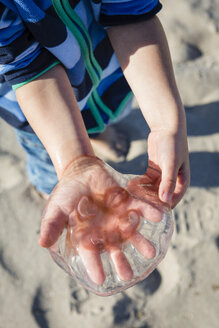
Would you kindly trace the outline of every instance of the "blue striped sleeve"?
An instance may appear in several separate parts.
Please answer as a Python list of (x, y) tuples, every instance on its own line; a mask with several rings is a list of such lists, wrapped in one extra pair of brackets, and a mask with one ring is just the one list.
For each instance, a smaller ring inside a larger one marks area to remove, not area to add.
[(2, 79), (13, 85), (26, 82), (33, 79), (58, 60), (47, 50), (40, 45), (26, 27), (17, 12), (11, 9), (11, 8), (0, 3), (0, 74)]
[(162, 6), (159, 0), (102, 0), (102, 1), (100, 19), (100, 23), (105, 26), (109, 26), (126, 24), (133, 23), (147, 19), (151, 18), (155, 15), (161, 10)]

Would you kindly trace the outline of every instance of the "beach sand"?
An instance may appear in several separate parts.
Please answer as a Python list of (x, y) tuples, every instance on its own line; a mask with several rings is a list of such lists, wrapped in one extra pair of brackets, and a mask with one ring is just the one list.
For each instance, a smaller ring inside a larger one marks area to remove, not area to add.
[[(103, 298), (89, 293), (68, 277), (51, 259), (47, 251), (38, 246), (38, 240), (41, 217), (45, 203), (30, 186), (25, 173), (25, 158), (14, 137), (13, 130), (2, 121), (0, 123), (0, 276), (0, 328), (67, 328), (71, 327), (84, 328), (112, 328), (116, 327), (135, 328), (219, 328), (219, 322), (219, 105), (219, 2), (215, 0), (190, 0), (182, 1), (166, 0), (162, 11), (159, 15), (167, 33), (177, 81), (186, 110), (188, 125), (188, 134), (192, 175), (190, 187), (184, 198), (175, 210), (175, 229), (170, 248), (164, 260), (154, 272), (143, 282), (124, 292), (111, 297)], [(135, 102), (132, 113), (118, 125), (118, 129), (126, 131), (131, 141), (128, 155), (126, 161), (110, 164), (123, 173), (141, 174), (145, 171), (148, 128)]]

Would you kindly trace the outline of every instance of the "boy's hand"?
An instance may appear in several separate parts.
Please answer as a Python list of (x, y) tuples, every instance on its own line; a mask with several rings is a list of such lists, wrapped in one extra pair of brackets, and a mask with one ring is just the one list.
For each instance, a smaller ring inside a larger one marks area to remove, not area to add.
[(161, 172), (161, 179), (159, 187), (159, 196), (160, 200), (169, 204), (173, 209), (182, 198), (190, 182), (190, 177), (189, 160), (187, 142), (185, 128), (181, 131), (176, 132), (178, 133), (173, 133), (167, 130), (157, 130), (153, 131), (149, 134), (148, 141), (148, 146), (149, 166), (153, 167), (157, 167)]
[(112, 44), (125, 76), (134, 94), (145, 119), (152, 132), (150, 133), (148, 141), (149, 166), (157, 167), (162, 174), (161, 182), (159, 188), (159, 196), (161, 200), (168, 203), (173, 207), (179, 202), (186, 190), (189, 184), (189, 165), (187, 144), (186, 137), (186, 122), (184, 110), (177, 87), (168, 46), (165, 34), (159, 19), (156, 16), (151, 19), (132, 24), (111, 27), (107, 30)]
[[(94, 282), (100, 285), (105, 281), (105, 275), (100, 256), (103, 251), (107, 251), (116, 269), (117, 273), (122, 280), (127, 281), (131, 280), (133, 275), (132, 269), (123, 252), (121, 246), (124, 242), (128, 241), (144, 256), (149, 259), (155, 258), (156, 252), (154, 246), (139, 233), (138, 229), (140, 222), (140, 217), (146, 218), (154, 222), (159, 222), (162, 218), (162, 213), (155, 205), (162, 205), (158, 198), (158, 182), (160, 179), (160, 174), (157, 170), (149, 169), (146, 175), (141, 178), (135, 178), (130, 181), (126, 190), (120, 187), (106, 168), (103, 162), (95, 157), (87, 156), (82, 156), (74, 161), (66, 168), (60, 181), (55, 188), (47, 204), (42, 223), (39, 244), (44, 247), (50, 247), (55, 243), (65, 227), (67, 227), (66, 248), (66, 252), (72, 249), (75, 253), (80, 255), (90, 277)], [(136, 196), (142, 200), (136, 199)], [(147, 203), (143, 202), (147, 199)]]

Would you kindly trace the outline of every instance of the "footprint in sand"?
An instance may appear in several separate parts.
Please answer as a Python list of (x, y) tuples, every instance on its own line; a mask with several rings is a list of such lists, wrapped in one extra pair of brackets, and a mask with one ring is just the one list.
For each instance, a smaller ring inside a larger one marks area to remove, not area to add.
[[(184, 237), (191, 241), (191, 243), (195, 243), (199, 242), (203, 238), (205, 238), (213, 233), (219, 229), (219, 224), (217, 218), (218, 208), (217, 195), (216, 191), (212, 190), (213, 191), (199, 190), (198, 192), (194, 190), (188, 192), (191, 194), (188, 201), (185, 199), (175, 211), (175, 226), (176, 238)], [(197, 203), (197, 198), (200, 200)]]

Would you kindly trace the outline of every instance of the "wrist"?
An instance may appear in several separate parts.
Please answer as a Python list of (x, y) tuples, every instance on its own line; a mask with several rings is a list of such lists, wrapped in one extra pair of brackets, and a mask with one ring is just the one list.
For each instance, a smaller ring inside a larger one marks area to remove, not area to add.
[(169, 105), (168, 110), (163, 111), (162, 115), (158, 115), (160, 116), (158, 117), (155, 116), (155, 120), (147, 120), (147, 122), (151, 131), (151, 132), (160, 131), (165, 131), (171, 134), (177, 134), (182, 133), (182, 132), (186, 134), (187, 129), (186, 126), (186, 119), (185, 112), (183, 106), (170, 106)]
[(85, 157), (86, 158), (95, 157), (94, 152), (91, 145), (87, 140), (77, 141), (74, 139), (68, 139), (70, 140), (64, 142), (60, 145), (55, 147), (56, 148), (52, 151), (51, 158), (53, 163), (59, 180), (61, 179), (67, 167), (72, 163), (78, 159), (81, 158)]
[(95, 168), (99, 168), (104, 166), (104, 162), (100, 159), (94, 155), (82, 155), (72, 158), (65, 168), (63, 169), (61, 178), (68, 176), (70, 172), (71, 176), (79, 176), (86, 171), (90, 171), (94, 169)]

